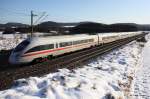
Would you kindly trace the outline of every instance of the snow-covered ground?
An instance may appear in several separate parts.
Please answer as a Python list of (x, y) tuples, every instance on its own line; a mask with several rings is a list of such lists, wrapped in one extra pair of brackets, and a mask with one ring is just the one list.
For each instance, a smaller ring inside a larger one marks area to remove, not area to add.
[[(131, 95), (132, 99), (150, 99), (150, 41), (149, 39), (149, 42), (147, 42), (142, 52), (142, 57), (141, 57), (139, 62), (140, 64), (138, 69), (137, 67), (137, 71), (135, 75), (135, 79), (133, 81)], [(150, 34), (149, 37), (150, 38)]]
[(15, 45), (17, 45), (23, 40), (27, 38), (27, 35), (25, 34), (2, 34), (0, 31), (0, 50), (8, 50), (13, 48), (17, 46)]
[(128, 98), (130, 92), (130, 88), (133, 77), (136, 71), (137, 71), (136, 68), (139, 67), (138, 63), (141, 56), (142, 48), (142, 47), (139, 43), (135, 42), (131, 42), (131, 43), (121, 48), (117, 49), (110, 53), (106, 55), (101, 56), (94, 60), (93, 60), (86, 65), (81, 68), (73, 69), (75, 70), (61, 69), (55, 73), (51, 73), (46, 75), (42, 77), (30, 77), (26, 79), (20, 79), (15, 82), (11, 89), (0, 91), (0, 99), (40, 99), (38, 98), (47, 99), (112, 99), (109, 97), (115, 97), (115, 99), (121, 99)]

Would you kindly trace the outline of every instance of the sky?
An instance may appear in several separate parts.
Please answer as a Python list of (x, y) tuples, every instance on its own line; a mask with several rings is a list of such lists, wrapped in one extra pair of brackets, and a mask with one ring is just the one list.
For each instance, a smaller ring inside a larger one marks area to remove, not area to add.
[(45, 17), (34, 24), (37, 24), (44, 21), (68, 22), (73, 22), (90, 21), (108, 24), (117, 23), (129, 23), (146, 24), (150, 24), (150, 0), (0, 0), (0, 23), (14, 22), (18, 22), (28, 24), (30, 24), (30, 11), (33, 10), (33, 13), (38, 15), (34, 17), (34, 23), (45, 11)]

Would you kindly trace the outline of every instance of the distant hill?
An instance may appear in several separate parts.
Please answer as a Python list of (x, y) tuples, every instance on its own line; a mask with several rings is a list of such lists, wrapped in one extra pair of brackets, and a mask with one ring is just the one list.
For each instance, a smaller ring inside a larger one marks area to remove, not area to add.
[(78, 25), (70, 29), (71, 33), (77, 34), (80, 33), (78, 34), (83, 33), (97, 33), (101, 31), (105, 31), (105, 29), (106, 29), (108, 25), (100, 23), (88, 22), (83, 22)]
[(5, 28), (4, 24), (0, 24), (0, 31), (3, 31)]
[(43, 22), (37, 25), (40, 27), (48, 27), (46, 28), (55, 27), (61, 27), (59, 26), (61, 25), (56, 22), (50, 21), (46, 21), (48, 22)]
[(0, 24), (0, 27), (4, 27), (4, 24)]
[(146, 31), (150, 31), (150, 24), (144, 24), (142, 25), (137, 25), (138, 29), (141, 30)]
[(109, 24), (111, 25), (107, 24), (100, 23), (90, 22), (84, 22), (86, 23), (82, 23), (78, 25), (77, 26), (72, 28), (71, 30), (70, 28), (71, 33), (76, 33), (74, 34), (79, 33), (79, 34), (82, 33), (91, 33), (89, 34), (93, 33), (92, 34), (96, 33), (100, 33), (104, 32), (102, 33), (106, 32), (104, 33), (109, 32), (123, 32), (134, 31), (138, 31), (139, 27), (139, 25), (132, 23), (123, 23)]
[(3, 25), (6, 27), (28, 27), (30, 25), (20, 23), (10, 22)]
[[(83, 22), (69, 22), (71, 23), (63, 22), (58, 22), (50, 21), (46, 21), (34, 26), (34, 31), (37, 32), (47, 32), (56, 31), (60, 34), (69, 33), (73, 34), (88, 33), (92, 34), (97, 33), (117, 32), (121, 32), (136, 31), (150, 31), (150, 24), (143, 24), (127, 23), (119, 23), (111, 24), (107, 24), (92, 22), (87, 22), (89, 21)], [(18, 31), (24, 33), (30, 32), (31, 30), (30, 25), (20, 23), (10, 22), (5, 24), (0, 24), (0, 31)], [(16, 28), (14, 29), (8, 29), (10, 28)], [(69, 31), (71, 32), (68, 32)]]
[(20, 23), (11, 22), (4, 24), (0, 24), (0, 30), (3, 31), (7, 28), (12, 28), (25, 27), (29, 27), (29, 25)]
[(48, 22), (43, 22), (39, 24), (37, 25), (41, 27), (46, 27), (44, 26), (49, 27), (58, 27), (71, 26), (75, 26), (79, 24), (80, 23), (72, 23), (74, 22), (70, 23), (63, 23), (59, 22), (47, 21)]
[(115, 32), (127, 32), (134, 31), (138, 31), (138, 25), (134, 23), (117, 23), (115, 24), (111, 24), (107, 27), (109, 27), (109, 31), (108, 32), (114, 31)]
[(71, 23), (57, 23), (61, 25), (59, 26), (63, 26), (61, 27), (66, 26), (75, 26), (81, 23), (78, 22), (74, 23), (73, 22)]
[(4, 24), (0, 24), (0, 31), (5, 31), (2, 33), (7, 34), (17, 33), (14, 31), (17, 31), (18, 28), (27, 28), (25, 29), (29, 28), (29, 25), (20, 23), (11, 22)]
[(47, 21), (48, 22), (43, 22), (39, 24), (36, 26), (35, 25), (35, 30), (41, 32), (45, 32), (58, 31), (60, 33), (62, 33), (69, 30), (69, 28), (75, 26), (79, 24), (80, 23), (63, 23), (59, 22)]

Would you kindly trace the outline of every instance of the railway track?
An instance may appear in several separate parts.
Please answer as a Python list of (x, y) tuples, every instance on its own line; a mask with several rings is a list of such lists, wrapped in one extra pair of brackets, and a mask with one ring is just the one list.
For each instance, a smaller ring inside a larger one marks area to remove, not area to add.
[(76, 65), (85, 61), (91, 58), (96, 56), (107, 52), (113, 49), (128, 43), (139, 38), (141, 38), (145, 36), (147, 34), (140, 34), (140, 35), (132, 37), (131, 37), (124, 39), (115, 41), (107, 44), (94, 47), (79, 51), (75, 53), (67, 54), (69, 55), (62, 56), (46, 62), (33, 65), (19, 68), (14, 69), (10, 70), (5, 70), (7, 71), (0, 72), (0, 90), (3, 90), (11, 87), (15, 79), (16, 80), (22, 78), (26, 78), (32, 76), (41, 76), (48, 73), (57, 71), (58, 69), (63, 68), (67, 68), (71, 69), (76, 67)]

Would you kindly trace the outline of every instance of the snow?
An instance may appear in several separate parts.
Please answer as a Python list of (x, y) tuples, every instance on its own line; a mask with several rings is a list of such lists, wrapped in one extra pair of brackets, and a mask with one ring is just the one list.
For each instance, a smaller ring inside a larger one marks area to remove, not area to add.
[(142, 52), (142, 57), (140, 59), (139, 65), (140, 64), (138, 69), (137, 70), (135, 74), (135, 78), (132, 85), (132, 94), (131, 92), (132, 99), (150, 99), (150, 64), (149, 66), (150, 62), (150, 34), (149, 36), (149, 40), (146, 44)]
[(21, 41), (27, 38), (27, 34), (0, 34), (0, 50), (7, 50), (12, 49), (18, 45)]
[(41, 98), (44, 99), (107, 99), (111, 97), (115, 97), (115, 99), (123, 99), (127, 96), (130, 91), (129, 86), (130, 88), (131, 81), (135, 71), (135, 68), (139, 65), (137, 65), (139, 58), (140, 60), (142, 48), (139, 43), (135, 42), (131, 42), (131, 43), (125, 46), (115, 50), (110, 53), (106, 55), (104, 55), (92, 60), (86, 65), (82, 67), (74, 69), (75, 70), (61, 69), (55, 73), (51, 73), (46, 75), (42, 77), (31, 77), (24, 79), (25, 78), (15, 81), (14, 85), (10, 89), (2, 91), (0, 91), (0, 99), (30, 99), (28, 98), (37, 99)]

